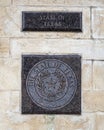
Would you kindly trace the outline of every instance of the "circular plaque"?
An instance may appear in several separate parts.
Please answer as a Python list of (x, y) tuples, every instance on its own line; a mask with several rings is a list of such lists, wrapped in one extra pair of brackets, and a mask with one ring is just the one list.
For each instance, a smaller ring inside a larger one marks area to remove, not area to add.
[(43, 60), (34, 65), (30, 71), (29, 72), (26, 81), (26, 87), (28, 94), (33, 102), (37, 105), (45, 109), (51, 110), (55, 110), (63, 107), (69, 103), (70, 103), (75, 94), (77, 87), (77, 80), (75, 75), (73, 71), (70, 66), (63, 62), (59, 60), (55, 59), (45, 59), (47, 60)]

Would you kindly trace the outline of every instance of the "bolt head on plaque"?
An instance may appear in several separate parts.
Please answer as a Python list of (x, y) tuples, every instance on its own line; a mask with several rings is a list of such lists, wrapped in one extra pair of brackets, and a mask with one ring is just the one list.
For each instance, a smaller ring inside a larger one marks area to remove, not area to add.
[(22, 58), (22, 113), (25, 114), (80, 114), (81, 112), (81, 57), (78, 55), (23, 55)]

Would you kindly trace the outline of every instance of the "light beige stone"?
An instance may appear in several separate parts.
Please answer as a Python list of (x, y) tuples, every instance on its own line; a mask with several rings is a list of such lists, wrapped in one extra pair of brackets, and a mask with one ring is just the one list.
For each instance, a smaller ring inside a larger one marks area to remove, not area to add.
[[(91, 34), (90, 33), (90, 9), (88, 8), (84, 8), (70, 7), (72, 8), (66, 7), (46, 7), (48, 8), (42, 7), (26, 7), (21, 6), (17, 7), (1, 7), (0, 10), (1, 14), (0, 12), (0, 37), (31, 37), (38, 38), (42, 37), (49, 38), (62, 38), (66, 37), (71, 38), (90, 38)], [(71, 12), (69, 11), (74, 12), (82, 12), (83, 14), (83, 32), (79, 33), (63, 32), (23, 32), (21, 31), (22, 27), (21, 27), (22, 22), (21, 18), (22, 20), (22, 11), (60, 11), (67, 12), (65, 11)]]
[(0, 0), (0, 6), (9, 6), (11, 4), (11, 0)]
[(104, 91), (86, 91), (84, 92), (83, 93), (83, 112), (95, 112), (100, 111), (104, 112)]
[(87, 60), (89, 61), (85, 60), (83, 60), (82, 63), (82, 86), (83, 90), (91, 90), (92, 88), (92, 61)]
[(54, 119), (55, 119), (55, 115), (45, 115), (44, 117), (47, 124), (49, 124), (53, 125)]
[(94, 130), (94, 115), (92, 114), (83, 114), (80, 116), (77, 115), (71, 116), (72, 115), (68, 116), (69, 115), (56, 116), (54, 123), (55, 125), (55, 130)]
[(6, 115), (6, 119), (7, 117), (9, 121), (13, 124), (18, 124), (16, 123), (21, 124), (22, 124), (27, 122), (28, 126), (29, 125), (28, 122), (30, 122), (33, 120), (34, 120), (34, 123), (40, 123), (38, 122), (45, 123), (46, 125), (47, 121), (46, 123), (45, 119), (43, 115), (23, 115), (20, 113), (13, 112), (9, 111), (7, 111)]
[(94, 89), (104, 90), (104, 62), (102, 61), (94, 61), (93, 66), (93, 83)]
[(65, 5), (70, 6), (104, 6), (104, 1), (102, 0), (96, 1), (98, 0), (13, 0), (15, 5), (58, 5), (67, 6)]
[(92, 10), (92, 27), (93, 37), (96, 38), (104, 38), (104, 8), (95, 8), (93, 9)]
[(104, 128), (104, 113), (99, 113), (96, 115), (96, 119), (95, 122), (96, 120), (95, 125), (95, 130), (103, 130)]
[(29, 1), (31, 0), (13, 0), (13, 4), (18, 5), (29, 5)]
[(20, 92), (18, 91), (11, 91), (10, 100), (10, 111), (14, 113), (19, 113), (20, 111), (20, 105), (21, 107), (20, 99), (21, 101), (20, 96)]
[(10, 42), (11, 47), (11, 51), (10, 51), (12, 56), (15, 57), (21, 57), (21, 54), (41, 54), (39, 53), (48, 54), (46, 53), (51, 54), (78, 54), (82, 55), (83, 59), (104, 59), (104, 40), (101, 41), (97, 40), (96, 41), (90, 40), (78, 40), (62, 39), (43, 39), (39, 38), (41, 39), (12, 39)]
[(3, 130), (47, 130), (47, 125), (46, 123), (43, 115), (37, 115), (31, 116), (33, 115), (29, 116), (31, 115), (22, 115), (15, 113), (14, 115), (12, 112), (11, 117), (6, 114), (0, 118), (0, 129)]
[[(8, 111), (10, 102), (10, 92), (8, 91), (4, 92), (6, 91), (0, 91), (0, 115), (3, 114), (4, 114)], [(0, 117), (2, 118), (1, 115)]]
[(47, 128), (47, 123), (45, 117), (44, 119), (44, 115), (22, 115), (20, 109), (21, 109), (20, 100), (20, 92), (18, 91), (2, 91), (4, 92), (0, 92), (0, 98), (1, 96), (0, 101), (0, 129), (3, 130), (39, 130), (43, 129), (41, 130), (46, 130)]
[(9, 39), (7, 38), (0, 38), (0, 57), (5, 57), (9, 56)]
[(104, 40), (93, 40), (94, 45), (93, 43), (93, 50), (92, 48), (93, 54), (93, 59), (100, 60), (104, 60)]
[[(91, 50), (93, 43), (93, 41), (74, 40), (64, 39), (12, 39), (10, 43), (11, 45), (11, 55), (14, 57), (21, 57), (21, 54), (41, 54), (39, 53), (48, 54), (46, 53), (53, 54), (68, 54), (72, 53), (77, 54), (75, 53), (80, 54), (84, 57), (82, 58), (89, 58), (87, 59), (91, 58), (92, 54), (92, 48)], [(86, 49), (87, 47), (87, 51)]]
[(20, 70), (21, 63), (20, 65), (20, 60), (19, 60), (8, 58), (4, 59), (0, 59), (0, 90), (19, 90), (21, 85), (20, 76), (21, 78), (20, 73), (21, 75)]

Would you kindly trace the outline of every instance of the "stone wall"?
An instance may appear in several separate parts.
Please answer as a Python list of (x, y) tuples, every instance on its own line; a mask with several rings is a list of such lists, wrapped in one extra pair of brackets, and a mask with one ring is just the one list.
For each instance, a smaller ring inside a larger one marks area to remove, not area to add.
[[(0, 130), (104, 130), (104, 0), (0, 0)], [(77, 53), (82, 55), (82, 115), (36, 115), (21, 115), (21, 54), (48, 54), (66, 54)], [(83, 33), (57, 32), (25, 32), (21, 32), (21, 11), (82, 11), (83, 15)]]

